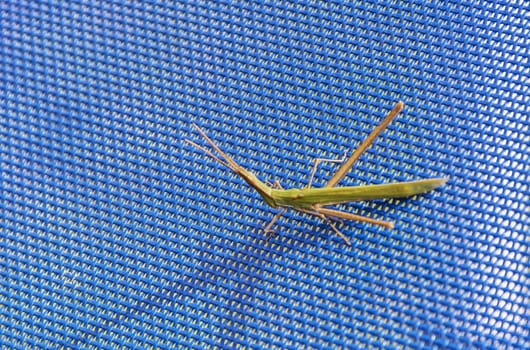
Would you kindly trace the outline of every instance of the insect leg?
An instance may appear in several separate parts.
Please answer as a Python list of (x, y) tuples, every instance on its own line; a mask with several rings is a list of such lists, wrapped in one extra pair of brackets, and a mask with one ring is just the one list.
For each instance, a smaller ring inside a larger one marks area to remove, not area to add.
[(394, 227), (393, 223), (374, 219), (367, 217), (345, 212), (340, 211), (338, 210), (319, 207), (314, 206), (313, 209), (314, 211), (327, 217), (335, 217), (343, 219), (365, 222), (385, 227), (391, 229)]
[(272, 237), (274, 233), (274, 231), (270, 229), (278, 219), (286, 212), (287, 208), (283, 208), (277, 213), (276, 213), (269, 223), (263, 228), (264, 232), (267, 236), (266, 240), (267, 244), (268, 242)]
[(390, 123), (396, 116), (396, 115), (400, 113), (404, 106), (402, 102), (398, 102), (395, 106), (387, 115), (384, 119), (369, 135), (361, 144), (341, 166), (328, 182), (325, 187), (332, 187), (336, 186), (339, 181), (344, 178), (347, 173), (365, 150), (372, 144), (375, 139)]
[(265, 180), (265, 183), (270, 187), (274, 189), (284, 189), (281, 184), (278, 180), (274, 180), (274, 182), (273, 183), (269, 182), (271, 181)]
[(334, 230), (337, 235), (343, 239), (346, 244), (346, 245), (351, 246), (350, 240), (338, 229), (336, 227), (329, 219), (328, 217), (324, 216), (323, 215), (323, 220)]
[(349, 246), (351, 246), (350, 240), (338, 229), (336, 227), (330, 220), (335, 218), (333, 217), (327, 217), (327, 216), (316, 211), (303, 209), (295, 209), (297, 210), (308, 214), (313, 215), (318, 217), (327, 223), (334, 231), (339, 237), (343, 239), (345, 243)]
[(338, 159), (333, 159), (319, 158), (315, 159), (308, 183), (305, 188), (310, 188), (312, 184), (313, 179), (319, 164), (325, 162), (340, 163), (344, 162), (346, 159), (346, 152), (343, 157), (344, 158)]

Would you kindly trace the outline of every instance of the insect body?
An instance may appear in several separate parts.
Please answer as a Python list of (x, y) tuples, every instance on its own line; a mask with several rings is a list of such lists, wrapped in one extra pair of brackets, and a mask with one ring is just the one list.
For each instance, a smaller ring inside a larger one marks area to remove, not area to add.
[(271, 198), (278, 207), (292, 207), (311, 208), (316, 205), (330, 205), (349, 202), (371, 200), (389, 198), (395, 198), (408, 197), (420, 193), (429, 191), (439, 186), (443, 180), (439, 179), (429, 179), (425, 180), (387, 184), (325, 188), (293, 189), (284, 190), (272, 189), (271, 194)]
[(221, 157), (216, 156), (213, 152), (189, 140), (187, 142), (202, 151), (240, 176), (259, 193), (266, 203), (272, 207), (281, 209), (273, 218), (264, 229), (267, 234), (272, 232), (271, 227), (285, 212), (289, 208), (305, 213), (317, 216), (329, 224), (334, 231), (350, 246), (350, 240), (340, 232), (330, 220), (330, 218), (337, 218), (367, 222), (389, 228), (393, 227), (392, 223), (373, 219), (325, 207), (326, 206), (348, 202), (390, 198), (402, 198), (424, 193), (444, 184), (448, 180), (444, 178), (437, 178), (398, 183), (358, 186), (335, 187), (351, 168), (360, 155), (370, 146), (373, 141), (388, 125), (403, 108), (403, 103), (399, 102), (385, 118), (380, 125), (373, 130), (370, 134), (342, 165), (323, 188), (314, 188), (310, 187), (314, 174), (319, 163), (326, 161), (338, 162), (336, 160), (316, 159), (307, 188), (283, 189), (277, 181), (273, 187), (261, 181), (251, 172), (238, 164), (218, 147), (197, 125), (193, 125), (198, 131)]

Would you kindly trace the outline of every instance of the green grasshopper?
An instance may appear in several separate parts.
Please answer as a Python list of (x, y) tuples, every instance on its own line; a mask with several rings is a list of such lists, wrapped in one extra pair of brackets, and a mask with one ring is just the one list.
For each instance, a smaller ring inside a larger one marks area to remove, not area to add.
[[(393, 223), (378, 220), (325, 207), (332, 205), (349, 202), (391, 198), (402, 198), (424, 193), (432, 190), (444, 184), (448, 178), (437, 178), (398, 183), (358, 186), (335, 187), (340, 180), (344, 178), (347, 173), (365, 150), (370, 146), (375, 139), (403, 109), (403, 102), (398, 102), (381, 123), (369, 135), (353, 153), (346, 160), (320, 159), (315, 160), (308, 185), (304, 188), (283, 189), (277, 180), (272, 186), (261, 181), (251, 172), (238, 164), (218, 147), (197, 125), (193, 124), (194, 127), (208, 143), (221, 157), (216, 156), (213, 152), (189, 140), (185, 141), (208, 155), (241, 177), (258, 192), (267, 204), (274, 208), (282, 208), (263, 229), (268, 236), (267, 241), (271, 238), (273, 224), (290, 208), (300, 212), (316, 216), (329, 224), (336, 234), (343, 239), (347, 245), (351, 245), (349, 240), (329, 219), (344, 219), (370, 223), (388, 228), (393, 228)], [(311, 184), (317, 168), (321, 162), (344, 162), (323, 188), (312, 188)]]

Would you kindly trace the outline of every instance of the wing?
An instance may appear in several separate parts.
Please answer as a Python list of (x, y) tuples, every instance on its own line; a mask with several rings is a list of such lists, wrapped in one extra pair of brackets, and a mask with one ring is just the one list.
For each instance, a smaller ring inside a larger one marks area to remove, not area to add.
[(272, 196), (275, 203), (279, 206), (308, 208), (314, 205), (329, 205), (348, 202), (392, 198), (400, 198), (407, 197), (427, 192), (436, 188), (444, 184), (448, 180), (445, 178), (430, 179), (406, 182), (387, 184), (330, 188), (315, 188), (301, 189), (279, 190), (272, 190)]

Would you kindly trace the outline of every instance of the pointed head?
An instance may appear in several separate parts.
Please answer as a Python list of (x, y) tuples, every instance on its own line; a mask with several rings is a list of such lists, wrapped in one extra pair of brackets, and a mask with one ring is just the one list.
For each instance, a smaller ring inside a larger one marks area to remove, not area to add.
[(260, 194), (267, 204), (273, 207), (278, 207), (272, 197), (271, 193), (272, 189), (264, 183), (259, 180), (255, 175), (241, 166), (223, 151), (206, 135), (204, 131), (200, 129), (197, 125), (193, 124), (194, 127), (201, 135), (219, 155), (219, 157), (209, 150), (199, 145), (192, 141), (185, 139), (186, 142), (202, 151), (216, 161), (229, 169), (241, 177)]

